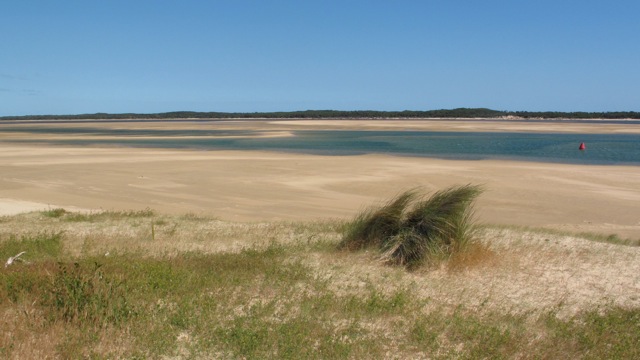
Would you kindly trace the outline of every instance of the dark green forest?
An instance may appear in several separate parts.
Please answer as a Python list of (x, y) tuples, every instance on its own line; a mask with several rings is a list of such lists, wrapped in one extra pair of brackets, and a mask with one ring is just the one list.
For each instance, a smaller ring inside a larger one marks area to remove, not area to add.
[(104, 113), (65, 115), (37, 115), (15, 116), (2, 116), (0, 120), (73, 120), (88, 119), (92, 120), (109, 119), (117, 119), (121, 120), (134, 119), (234, 119), (244, 118), (257, 119), (263, 118), (272, 119), (330, 119), (334, 118), (349, 119), (428, 118), (497, 118), (509, 116), (519, 117), (525, 119), (640, 119), (640, 112), (554, 112), (502, 111), (483, 108), (459, 108), (455, 109), (448, 109), (421, 111), (383, 111), (363, 110), (349, 111), (327, 110), (315, 110), (280, 112), (202, 112), (182, 111), (146, 114), (132, 113), (126, 113), (114, 114)]

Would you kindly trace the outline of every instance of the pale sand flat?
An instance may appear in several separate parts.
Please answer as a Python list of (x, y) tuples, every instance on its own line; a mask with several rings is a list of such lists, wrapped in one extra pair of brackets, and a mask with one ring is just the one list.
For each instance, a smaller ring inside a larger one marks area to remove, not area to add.
[[(280, 120), (270, 119), (224, 120), (220, 119), (205, 122), (184, 120), (172, 122), (138, 122), (134, 121), (122, 122), (109, 122), (101, 121), (84, 122), (44, 123), (36, 121), (25, 124), (12, 124), (7, 121), (0, 123), (0, 132), (4, 138), (33, 138), (34, 134), (29, 132), (29, 128), (70, 128), (132, 130), (230, 130), (255, 131), (255, 137), (267, 137), (290, 136), (292, 131), (301, 130), (391, 130), (489, 132), (584, 133), (616, 134), (621, 133), (640, 134), (640, 125), (624, 120), (600, 124), (596, 121), (574, 122), (558, 120), (551, 121), (535, 120), (526, 122), (489, 119), (390, 119), (362, 120), (340, 119), (294, 119)], [(78, 138), (79, 134), (52, 133), (54, 134), (41, 133), (36, 136), (42, 139)], [(25, 132), (11, 132), (1, 133), (4, 123), (13, 128), (24, 128)], [(93, 137), (97, 135), (93, 131), (87, 131)]]
[(24, 201), (12, 199), (0, 198), (0, 216), (14, 215), (21, 213), (46, 210), (50, 208), (50, 205), (42, 203), (28, 201)]
[(308, 220), (327, 218), (349, 219), (365, 206), (388, 199), (407, 188), (420, 187), (428, 193), (458, 184), (482, 184), (486, 190), (477, 203), (479, 219), (487, 223), (538, 226), (579, 232), (584, 231), (640, 238), (640, 172), (638, 166), (596, 166), (489, 160), (481, 161), (448, 160), (371, 155), (357, 156), (324, 156), (248, 151), (215, 151), (68, 147), (41, 144), (29, 145), (14, 145), (0, 144), (0, 198), (37, 204), (24, 210), (42, 210), (44, 204), (85, 209), (130, 210), (150, 208), (164, 213), (179, 214), (190, 212), (211, 215), (224, 220), (241, 221)]
[(640, 133), (640, 125), (624, 122), (617, 124), (546, 122), (516, 122), (474, 119), (470, 120), (341, 120), (223, 120), (208, 122), (104, 122), (9, 125), (24, 128), (25, 132), (0, 132), (3, 139), (38, 141), (30, 144), (0, 143), (0, 197), (26, 203), (23, 207), (4, 206), (5, 212), (39, 210), (49, 206), (88, 209), (127, 210), (150, 208), (167, 213), (197, 212), (235, 221), (306, 220), (322, 218), (348, 218), (367, 205), (387, 199), (404, 190), (415, 187), (431, 192), (458, 184), (482, 184), (487, 189), (478, 202), (479, 219), (488, 223), (541, 226), (578, 232), (584, 231), (640, 238), (640, 172), (638, 166), (596, 166), (489, 160), (479, 161), (447, 160), (374, 155), (356, 156), (323, 156), (247, 151), (217, 151), (76, 147), (46, 145), (46, 141), (80, 137), (67, 134), (36, 134), (25, 131), (30, 127), (94, 127), (112, 129), (199, 129), (256, 131), (255, 136), (291, 136), (293, 131), (301, 129), (324, 130), (337, 129), (465, 131), (521, 131), (601, 133)]
[[(5, 198), (0, 198), (0, 216), (8, 216), (31, 212), (38, 211), (45, 211), (64, 207), (52, 204), (18, 200)], [(70, 205), (64, 206), (67, 211), (78, 212), (86, 212), (98, 211), (100, 210), (85, 209)]]

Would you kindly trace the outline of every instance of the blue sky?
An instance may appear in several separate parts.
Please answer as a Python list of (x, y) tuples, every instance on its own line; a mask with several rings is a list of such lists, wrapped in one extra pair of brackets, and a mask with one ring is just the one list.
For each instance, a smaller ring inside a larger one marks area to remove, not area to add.
[(640, 111), (640, 1), (543, 0), (533, 1), (517, 0), (329, 1), (309, 1), (80, 0), (3, 0), (0, 5), (0, 115), (55, 114), (191, 111), (226, 111), (230, 112), (285, 111), (316, 109), (357, 110), (424, 110), (466, 107), (485, 107), (500, 110), (553, 111)]

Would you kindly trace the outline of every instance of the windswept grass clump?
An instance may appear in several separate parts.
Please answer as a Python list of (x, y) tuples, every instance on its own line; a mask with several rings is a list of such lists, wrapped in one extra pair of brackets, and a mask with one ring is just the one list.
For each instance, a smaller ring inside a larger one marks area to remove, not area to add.
[(429, 198), (420, 197), (416, 190), (406, 191), (385, 205), (377, 209), (370, 209), (360, 214), (346, 226), (340, 248), (354, 250), (372, 247), (381, 250), (382, 259), (389, 263), (413, 268), (421, 264), (431, 256), (438, 254), (451, 254), (462, 250), (470, 241), (473, 231), (472, 206), (475, 199), (482, 191), (481, 187), (474, 185), (467, 185), (448, 188), (436, 193)]
[(371, 208), (359, 214), (346, 228), (340, 247), (351, 250), (359, 250), (368, 247), (374, 246), (378, 247), (382, 246), (387, 239), (400, 233), (401, 231), (405, 213), (407, 208), (416, 198), (418, 194), (415, 190), (410, 190), (401, 194), (380, 208)]

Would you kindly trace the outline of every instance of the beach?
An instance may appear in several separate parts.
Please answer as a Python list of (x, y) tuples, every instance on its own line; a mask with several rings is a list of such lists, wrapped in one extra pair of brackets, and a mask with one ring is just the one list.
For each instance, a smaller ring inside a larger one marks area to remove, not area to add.
[[(580, 165), (500, 160), (450, 160), (382, 155), (334, 156), (258, 151), (222, 151), (54, 145), (50, 141), (72, 135), (28, 132), (29, 124), (14, 124), (25, 128), (25, 132), (3, 132), (0, 125), (0, 136), (7, 141), (0, 142), (0, 215), (61, 207), (74, 211), (129, 210), (151, 209), (166, 214), (204, 214), (224, 220), (246, 222), (269, 221), (304, 221), (351, 218), (367, 206), (383, 202), (405, 190), (419, 188), (429, 194), (454, 185), (479, 184), (485, 188), (476, 205), (477, 217), (480, 223), (539, 227), (574, 232), (588, 232), (640, 239), (640, 172), (638, 166)], [(548, 122), (532, 123), (484, 120), (236, 120), (202, 123), (185, 121), (142, 123), (137, 122), (95, 123), (89, 125), (125, 129), (145, 128), (172, 129), (200, 128), (265, 130), (264, 136), (292, 136), (292, 131), (304, 129), (388, 129), (450, 131), (523, 131), (591, 133), (638, 133), (639, 125)], [(70, 124), (49, 124), (60, 128)]]

